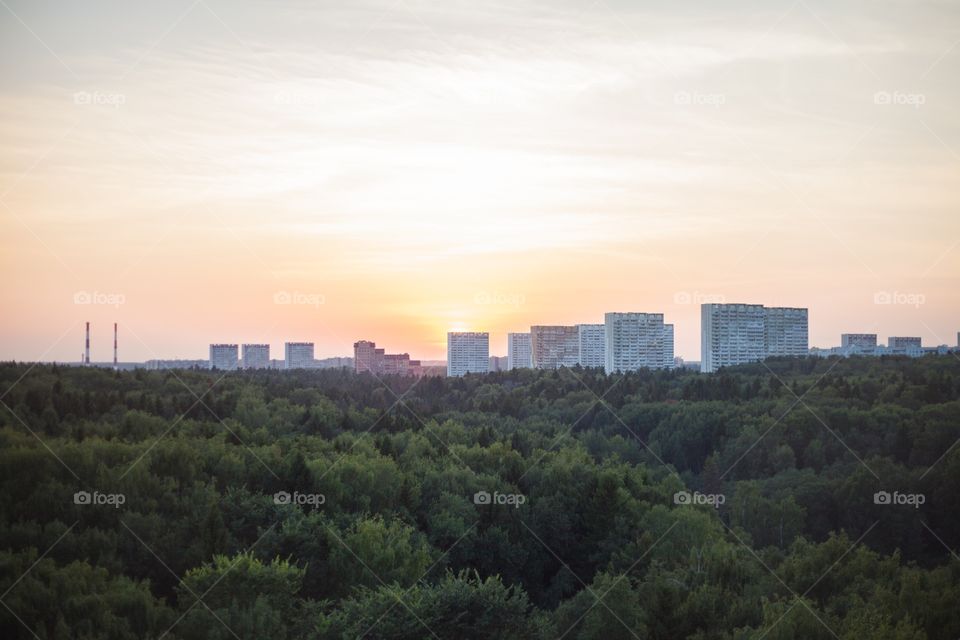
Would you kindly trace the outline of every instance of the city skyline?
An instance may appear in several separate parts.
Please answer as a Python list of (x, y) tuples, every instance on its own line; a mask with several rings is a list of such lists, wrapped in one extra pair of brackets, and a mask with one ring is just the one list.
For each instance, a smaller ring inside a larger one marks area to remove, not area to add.
[[(957, 332), (955, 327), (960, 321), (944, 320), (945, 329), (936, 330), (922, 317), (922, 304), (912, 301), (917, 294), (891, 292), (891, 296), (904, 296), (902, 303), (872, 302), (876, 308), (894, 307), (888, 313), (905, 319), (884, 324), (872, 318), (851, 321), (839, 325), (836, 331), (811, 322), (809, 347), (827, 348), (839, 344), (837, 336), (846, 333), (874, 333), (880, 336), (905, 335), (921, 336), (927, 345), (952, 345)], [(76, 308), (88, 312), (51, 341), (39, 354), (31, 355), (18, 345), (0, 344), (7, 353), (0, 354), (0, 360), (71, 362), (82, 357), (83, 345), (76, 342), (83, 341), (86, 322), (91, 324), (91, 359), (103, 362), (112, 358), (113, 323), (120, 317), (115, 306), (82, 304)], [(280, 348), (291, 340), (287, 331), (275, 325), (267, 332), (260, 332), (225, 328), (207, 336), (197, 336), (198, 343), (177, 341), (182, 351), (157, 351), (150, 344), (170, 344), (168, 335), (160, 328), (151, 326), (134, 328), (120, 321), (122, 359), (133, 361), (176, 358), (191, 359), (203, 357), (212, 338), (228, 343), (246, 344), (252, 340)], [(677, 356), (693, 361), (701, 360), (700, 329), (700, 304), (686, 299), (726, 300), (724, 295), (677, 292), (673, 304), (662, 305), (672, 318), (686, 318), (673, 322), (677, 326), (675, 340)], [(341, 357), (349, 354), (356, 339), (347, 326), (337, 336), (325, 335), (320, 328), (312, 333), (307, 329), (296, 332), (317, 345), (317, 357)], [(393, 337), (390, 349), (406, 351), (423, 360), (445, 359), (445, 331), (441, 331), (439, 340), (435, 335), (416, 336), (408, 342), (402, 337)], [(446, 330), (483, 330), (491, 335), (491, 344), (501, 345), (506, 356), (507, 336), (524, 326), (515, 322), (499, 330), (488, 330), (486, 325), (475, 326), (458, 321)], [(396, 335), (387, 324), (381, 326), (362, 321), (368, 335)], [(599, 320), (571, 310), (565, 316), (577, 319), (570, 326), (588, 325)], [(432, 324), (428, 318), (413, 323), (420, 327)], [(736, 302), (724, 304), (762, 304), (758, 302)], [(897, 308), (907, 306), (913, 313)], [(140, 334), (150, 335), (150, 343)], [(268, 340), (262, 336), (267, 333), (271, 334)], [(98, 322), (87, 318), (102, 318)]]
[[(714, 323), (721, 319), (712, 317), (715, 309), (737, 314), (721, 321), (733, 331), (726, 339), (735, 338), (734, 345), (746, 339), (752, 351), (734, 356), (727, 364), (754, 361), (771, 356), (790, 356), (885, 353), (886, 348), (902, 351), (908, 344), (917, 351), (941, 347), (960, 348), (960, 330), (956, 334), (956, 342), (925, 343), (922, 336), (888, 336), (885, 343), (880, 342), (876, 333), (841, 333), (836, 344), (813, 345), (809, 340), (808, 308), (766, 307), (760, 303), (701, 303), (699, 333), (702, 344), (710, 342)], [(616, 328), (608, 338), (604, 327), (612, 321), (615, 325), (627, 318), (652, 318), (668, 329), (665, 337), (670, 351), (662, 355), (661, 363), (672, 362), (674, 357), (687, 362), (699, 362), (706, 373), (720, 365), (684, 357), (675, 353), (674, 324), (663, 325), (663, 314), (643, 312), (606, 312), (604, 324), (581, 323), (576, 325), (531, 325), (527, 332), (510, 332), (505, 336), (502, 354), (490, 349), (490, 332), (459, 331), (447, 333), (447, 347), (442, 358), (420, 358), (426, 363), (449, 362), (450, 335), (479, 333), (485, 336), (489, 358), (504, 359), (505, 370), (516, 368), (555, 368), (559, 366), (597, 366), (617, 371), (618, 365), (604, 366), (604, 353), (609, 340), (618, 341)], [(342, 354), (314, 354), (314, 342), (284, 342), (284, 358), (273, 362), (281, 363), (283, 368), (302, 368), (301, 364), (289, 367), (290, 349), (307, 347), (308, 354), (295, 356), (294, 360), (309, 361), (352, 359), (351, 367), (357, 371), (402, 372), (409, 366), (419, 369), (421, 360), (411, 358), (410, 353), (388, 354), (373, 341), (362, 339), (352, 344), (353, 357)], [(267, 367), (270, 360), (270, 343), (208, 343), (209, 363), (215, 362), (214, 350), (232, 349), (233, 368), (248, 368), (247, 356), (237, 357), (242, 347), (243, 355), (250, 351), (256, 362), (255, 368)], [(563, 332), (559, 343), (547, 345), (544, 356), (550, 361), (539, 363), (533, 345), (537, 343), (537, 334), (547, 331), (553, 340)], [(75, 363), (105, 365), (108, 361), (91, 357), (90, 322), (85, 322), (84, 351)], [(200, 361), (195, 358), (166, 355), (142, 360), (120, 359), (126, 364), (156, 361)], [(755, 328), (750, 330), (747, 316), (739, 317), (745, 310), (758, 313)], [(113, 364), (117, 362), (117, 323), (113, 323)], [(523, 361), (509, 365), (515, 347), (521, 350)], [(662, 366), (645, 364), (641, 368)]]
[(0, 50), (8, 61), (0, 88), (0, 263), (9, 277), (0, 280), (0, 359), (73, 361), (86, 320), (94, 324), (94, 358), (110, 360), (108, 325), (121, 325), (121, 353), (132, 359), (203, 357), (210, 341), (270, 343), (276, 353), (288, 340), (313, 340), (318, 354), (347, 354), (356, 336), (374, 335), (388, 348), (438, 360), (449, 330), (484, 329), (500, 345), (507, 333), (534, 324), (573, 325), (595, 321), (609, 310), (658, 309), (676, 324), (676, 355), (699, 360), (698, 303), (713, 300), (811, 309), (810, 345), (830, 345), (841, 332), (921, 335), (927, 344), (952, 343), (960, 310), (960, 198), (955, 177), (960, 169), (956, 74), (960, 60), (949, 7), (939, 2), (890, 3), (860, 20), (856, 3), (648, 6), (613, 1), (593, 7), (576, 2), (471, 5), (365, 0), (347, 5), (269, 11), (242, 1), (101, 3), (91, 7), (10, 0), (0, 10)]

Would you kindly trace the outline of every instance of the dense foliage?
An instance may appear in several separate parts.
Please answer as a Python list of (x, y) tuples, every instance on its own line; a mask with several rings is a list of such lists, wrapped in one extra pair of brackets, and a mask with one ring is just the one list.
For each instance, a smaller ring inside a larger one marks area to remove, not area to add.
[[(202, 638), (381, 638), (896, 639), (956, 639), (960, 629), (960, 526), (960, 361), (952, 355), (919, 359), (776, 359), (707, 376), (686, 370), (607, 376), (596, 370), (515, 371), (456, 379), (376, 378), (347, 371), (127, 372), (42, 365), (0, 365), (0, 604), (0, 624), (8, 637), (49, 639)], [(874, 493), (894, 494), (890, 504), (876, 504)]]

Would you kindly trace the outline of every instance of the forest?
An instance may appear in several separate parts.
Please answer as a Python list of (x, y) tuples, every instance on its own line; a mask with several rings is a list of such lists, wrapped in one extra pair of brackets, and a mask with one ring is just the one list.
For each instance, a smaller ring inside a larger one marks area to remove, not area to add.
[(951, 354), (920, 358), (772, 359), (707, 375), (688, 370), (644, 371), (612, 376), (595, 369), (517, 370), (456, 378), (376, 377), (347, 370), (131, 371), (19, 363), (0, 364), (0, 626), (6, 639), (382, 639), (525, 638), (700, 640), (957, 640), (960, 632), (960, 359)]

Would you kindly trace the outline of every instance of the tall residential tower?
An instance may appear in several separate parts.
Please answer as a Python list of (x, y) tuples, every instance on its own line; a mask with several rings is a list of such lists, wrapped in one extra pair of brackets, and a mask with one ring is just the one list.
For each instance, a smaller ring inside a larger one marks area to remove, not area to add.
[(314, 364), (314, 343), (310, 342), (286, 342), (284, 350), (284, 369), (295, 369), (312, 368)]
[(270, 367), (270, 344), (242, 344), (242, 365), (244, 369), (265, 369)]
[(209, 349), (209, 364), (211, 368), (226, 371), (236, 370), (238, 367), (238, 344), (210, 344)]
[(565, 326), (555, 325), (549, 326), (537, 325), (530, 328), (532, 365), (536, 369), (556, 369), (560, 367), (575, 367), (579, 360), (579, 332), (577, 326)]
[(645, 313), (635, 312), (621, 313), (605, 313), (605, 369), (607, 373), (635, 371), (642, 368), (661, 369), (671, 369), (674, 365), (674, 336), (672, 324), (664, 324), (663, 313)]
[(801, 357), (808, 354), (808, 310), (804, 308), (774, 307), (764, 307), (764, 339), (765, 357), (780, 356), (788, 356)]
[(804, 308), (765, 307), (758, 304), (728, 304), (708, 303), (701, 305), (701, 372), (714, 372), (722, 367), (759, 361), (771, 356), (805, 356), (808, 352), (808, 310)]
[(485, 332), (448, 332), (447, 337), (447, 376), (458, 377), (471, 373), (487, 373), (489, 368), (489, 334)]
[(581, 324), (577, 326), (579, 334), (578, 339), (579, 344), (578, 351), (578, 361), (581, 366), (598, 368), (605, 366), (605, 324)]
[(530, 333), (508, 333), (507, 340), (507, 347), (508, 369), (525, 368), (532, 368), (531, 338)]

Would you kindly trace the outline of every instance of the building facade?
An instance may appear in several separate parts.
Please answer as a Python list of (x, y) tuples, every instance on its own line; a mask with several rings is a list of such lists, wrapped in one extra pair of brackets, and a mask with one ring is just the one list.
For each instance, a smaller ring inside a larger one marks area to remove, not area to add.
[(764, 307), (764, 357), (781, 356), (801, 357), (807, 355), (809, 347), (808, 340), (808, 310), (804, 308), (772, 307)]
[(674, 343), (675, 339), (674, 332), (674, 324), (663, 324), (663, 364), (662, 368), (670, 369), (675, 368)]
[(507, 371), (508, 363), (508, 356), (490, 356), (488, 362), (489, 362), (488, 369), (489, 372)]
[(262, 369), (270, 367), (270, 344), (242, 344), (242, 364), (244, 369)]
[(376, 374), (380, 371), (380, 362), (384, 354), (384, 349), (378, 349), (373, 341), (361, 340), (354, 343), (354, 367), (356, 373), (370, 372)]
[(226, 371), (236, 370), (238, 367), (238, 344), (210, 344), (209, 349), (209, 364), (211, 368)]
[(508, 363), (507, 368), (511, 370), (518, 368), (532, 368), (532, 362), (531, 339), (530, 333), (508, 333), (507, 339)]
[(448, 332), (447, 337), (447, 375), (451, 377), (459, 377), (471, 373), (487, 373), (489, 366), (489, 334), (485, 332)]
[(672, 369), (674, 365), (674, 344), (673, 325), (664, 323), (663, 314), (632, 312), (625, 313), (613, 312), (605, 314), (604, 332), (605, 340), (605, 359), (604, 366), (606, 373), (635, 371), (643, 368), (658, 369)]
[(707, 303), (701, 305), (701, 372), (714, 372), (721, 367), (762, 360), (764, 356), (764, 325), (765, 315), (762, 305), (748, 304), (729, 304)]
[(889, 350), (907, 352), (916, 350), (918, 351), (922, 349), (922, 339), (919, 337), (892, 336), (888, 338), (887, 345)]
[(284, 369), (294, 369), (313, 368), (314, 364), (314, 343), (310, 342), (286, 342), (284, 350)]
[(382, 371), (384, 375), (400, 375), (404, 376), (419, 375), (420, 368), (421, 364), (419, 360), (412, 360), (407, 352), (400, 354), (383, 354)]
[(539, 369), (556, 369), (562, 367), (575, 367), (579, 361), (579, 332), (577, 326), (545, 325), (531, 326), (530, 333), (532, 367)]
[(877, 334), (851, 333), (845, 333), (841, 335), (841, 348), (864, 349), (875, 349), (877, 346)]
[(384, 375), (420, 375), (421, 365), (420, 360), (411, 360), (408, 353), (396, 354), (386, 354), (384, 348), (377, 348), (375, 342), (364, 340), (354, 343), (354, 356), (353, 360), (355, 372), (360, 373), (367, 372), (377, 376)]
[(581, 366), (586, 367), (605, 367), (605, 324), (581, 324), (577, 325), (579, 346), (578, 361)]
[(759, 361), (771, 356), (803, 356), (808, 354), (808, 310), (803, 308), (766, 307), (756, 304), (728, 304), (708, 303), (701, 305), (701, 372), (714, 372), (723, 367)]

